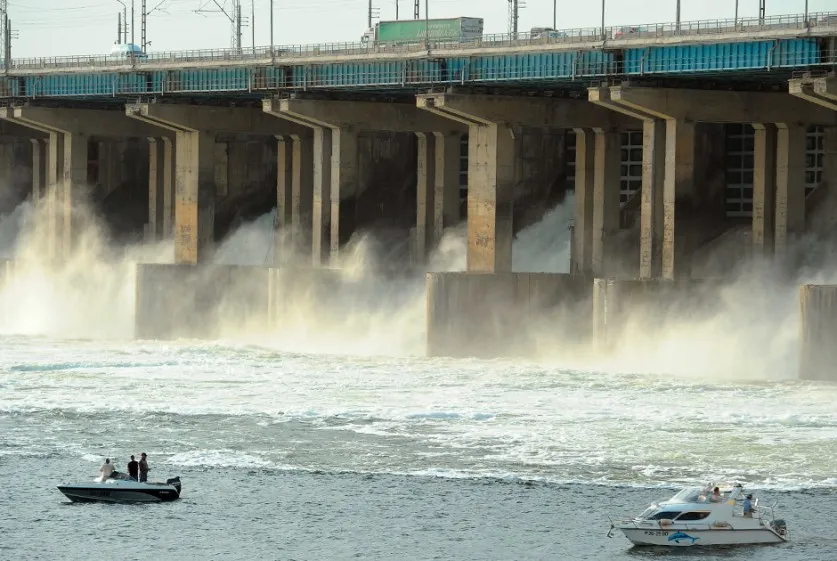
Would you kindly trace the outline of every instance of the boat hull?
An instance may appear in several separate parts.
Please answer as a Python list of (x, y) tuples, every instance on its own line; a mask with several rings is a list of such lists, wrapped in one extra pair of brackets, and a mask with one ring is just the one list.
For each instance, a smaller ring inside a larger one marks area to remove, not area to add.
[(787, 540), (766, 528), (740, 529), (719, 529), (697, 530), (620, 528), (627, 538), (635, 545), (651, 545), (677, 547), (728, 545), (771, 544), (785, 542)]
[(62, 485), (57, 488), (69, 499), (73, 502), (141, 503), (167, 502), (177, 500), (180, 495), (180, 491), (175, 485), (161, 484), (150, 484), (131, 482), (85, 485)]

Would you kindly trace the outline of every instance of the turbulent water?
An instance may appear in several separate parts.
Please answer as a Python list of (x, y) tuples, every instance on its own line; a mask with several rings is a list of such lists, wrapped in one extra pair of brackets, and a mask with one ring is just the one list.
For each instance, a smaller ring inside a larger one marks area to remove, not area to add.
[[(696, 326), (690, 346), (668, 344), (649, 353), (634, 350), (633, 360), (602, 362), (536, 357), (528, 361), (427, 359), (417, 350), (423, 328), (421, 283), (390, 288), (400, 306), (387, 314), (360, 307), (327, 338), (315, 338), (300, 324), (283, 336), (230, 337), (218, 342), (145, 342), (131, 340), (131, 265), (94, 250), (58, 275), (33, 265), (0, 291), (0, 500), (0, 559), (312, 559), (623, 559), (671, 554), (632, 547), (620, 534), (608, 540), (609, 516), (639, 513), (648, 501), (667, 497), (677, 485), (723, 479), (743, 482), (787, 520), (793, 542), (781, 546), (678, 553), (680, 559), (833, 560), (837, 554), (832, 520), (837, 497), (837, 385), (796, 381), (781, 369), (744, 368), (712, 333), (720, 323)], [(183, 500), (161, 505), (70, 505), (55, 487), (61, 483), (92, 479), (106, 456), (123, 469), (130, 455), (148, 452), (152, 478), (183, 477)], [(565, 211), (520, 236), (515, 248), (515, 268), (558, 270), (566, 263), (565, 227)], [(230, 258), (268, 252), (256, 224), (219, 251)], [(461, 245), (449, 239), (435, 258), (448, 264), (461, 258)], [(761, 355), (766, 362), (786, 354), (782, 334)]]

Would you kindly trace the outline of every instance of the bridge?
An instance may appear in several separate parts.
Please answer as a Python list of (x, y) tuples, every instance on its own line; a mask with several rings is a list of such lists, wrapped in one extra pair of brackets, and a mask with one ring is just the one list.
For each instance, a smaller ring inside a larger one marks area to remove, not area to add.
[[(387, 241), (386, 256), (393, 265), (421, 267), (448, 229), (466, 220), (468, 233), (467, 273), (432, 273), (428, 280), (428, 353), (433, 354), (495, 354), (530, 348), (533, 335), (520, 325), (570, 307), (574, 316), (563, 321), (573, 337), (591, 337), (605, 347), (626, 327), (628, 314), (684, 305), (704, 308), (711, 285), (697, 279), (726, 274), (743, 255), (771, 262), (788, 262), (797, 243), (827, 211), (837, 169), (837, 12), (759, 18), (567, 30), (541, 37), (524, 34), (487, 36), (472, 42), (358, 43), (226, 50), (7, 60), (0, 80), (0, 174), (21, 199), (28, 198), (45, 209), (47, 256), (61, 260), (77, 247), (81, 204), (93, 205), (118, 237), (174, 241), (173, 264), (139, 266), (136, 328), (139, 336), (192, 336), (212, 327), (218, 306), (231, 307), (275, 322), (285, 301), (316, 284), (324, 301), (333, 296), (343, 249), (356, 232), (372, 231)], [(512, 272), (512, 239), (571, 194), (575, 207), (570, 274)], [(240, 223), (276, 208), (276, 250), (263, 268), (212, 267), (214, 244)], [(813, 287), (807, 319), (819, 335), (808, 335), (802, 376), (814, 378), (828, 361), (821, 333), (836, 300)], [(727, 263), (718, 257), (718, 248), (732, 244)]]
[(708, 78), (736, 81), (780, 80), (794, 69), (825, 69), (835, 63), (837, 11), (761, 18), (705, 21), (566, 30), (540, 37), (524, 33), (514, 35), (489, 35), (473, 42), (337, 43), (333, 44), (153, 53), (140, 56), (73, 56), (10, 60), (0, 87), (1, 98), (72, 97), (122, 98), (146, 95), (207, 94), (259, 96), (265, 92), (328, 89), (350, 90), (367, 89), (410, 92), (438, 85), (499, 85), (544, 88), (583, 86), (593, 80), (650, 76)]

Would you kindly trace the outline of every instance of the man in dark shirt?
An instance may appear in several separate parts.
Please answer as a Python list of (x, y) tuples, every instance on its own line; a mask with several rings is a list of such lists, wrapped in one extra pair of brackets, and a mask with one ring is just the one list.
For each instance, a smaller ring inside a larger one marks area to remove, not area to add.
[(134, 480), (138, 480), (139, 463), (135, 459), (134, 455), (131, 455), (131, 460), (127, 466), (129, 476)]
[(149, 469), (147, 462), (147, 458), (146, 453), (141, 453), (141, 458), (139, 464), (139, 482), (147, 482), (148, 473)]

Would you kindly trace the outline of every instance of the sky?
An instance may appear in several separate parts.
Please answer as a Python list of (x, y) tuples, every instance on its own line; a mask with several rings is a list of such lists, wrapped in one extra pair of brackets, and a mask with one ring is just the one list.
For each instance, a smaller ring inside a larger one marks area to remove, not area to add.
[[(42, 57), (108, 53), (117, 37), (117, 17), (122, 8), (119, 0), (7, 0), (13, 34), (12, 53), (14, 58)], [(147, 24), (148, 52), (226, 48), (231, 47), (231, 24), (214, 2), (229, 10), (233, 0), (146, 0), (149, 13)], [(358, 41), (366, 28), (368, 0), (272, 0), (274, 8), (274, 45), (286, 45)], [(519, 30), (524, 31), (536, 26), (551, 26), (553, 17), (553, 1), (557, 1), (558, 29), (591, 28), (601, 24), (601, 0), (520, 0), (521, 4)], [(430, 17), (451, 17), (464, 16), (485, 18), (485, 33), (505, 33), (508, 28), (508, 0), (428, 0)], [(671, 22), (675, 20), (676, 0), (606, 0), (606, 22), (607, 26)], [(256, 46), (270, 45), (270, 0), (241, 0), (247, 27), (243, 29), (243, 45), (251, 46), (254, 31)], [(681, 21), (733, 18), (734, 0), (681, 0)], [(805, 0), (767, 0), (767, 15), (803, 13)], [(382, 20), (395, 19), (396, 0), (372, 0)], [(740, 17), (758, 16), (759, 0), (739, 0)], [(837, 10), (836, 0), (809, 0), (809, 12)], [(398, 0), (401, 19), (412, 18), (413, 0)], [(134, 43), (140, 44), (140, 22), (141, 0), (135, 0), (136, 23)], [(255, 29), (250, 26), (251, 2), (254, 9)], [(127, 6), (129, 20), (132, 0), (123, 0)], [(421, 0), (423, 18), (425, 0)]]

